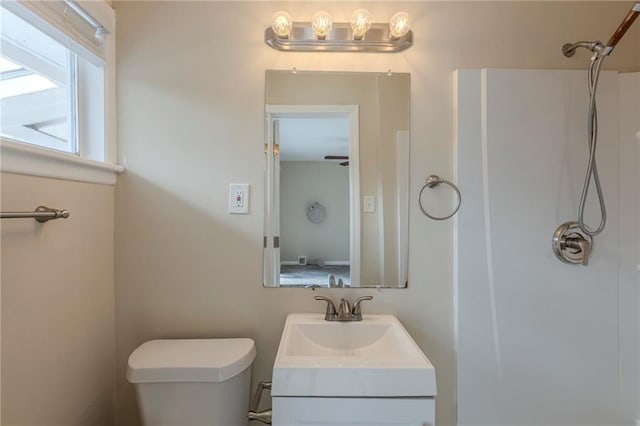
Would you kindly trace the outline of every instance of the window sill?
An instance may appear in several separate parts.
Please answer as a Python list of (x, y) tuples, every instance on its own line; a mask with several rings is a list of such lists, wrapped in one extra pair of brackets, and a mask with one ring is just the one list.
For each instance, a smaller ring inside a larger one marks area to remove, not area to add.
[(35, 176), (109, 185), (115, 185), (117, 176), (124, 171), (124, 166), (80, 158), (75, 155), (56, 151), (36, 146), (0, 139), (0, 172), (13, 173)]

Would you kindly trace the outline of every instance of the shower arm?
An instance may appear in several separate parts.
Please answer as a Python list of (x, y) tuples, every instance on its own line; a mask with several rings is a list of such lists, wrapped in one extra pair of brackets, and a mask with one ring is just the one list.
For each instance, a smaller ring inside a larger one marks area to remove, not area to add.
[(607, 46), (614, 48), (640, 14), (640, 2), (636, 2), (623, 20), (618, 27), (608, 42)]
[(595, 41), (591, 42), (587, 41), (581, 41), (573, 43), (568, 43), (563, 46), (562, 49), (564, 56), (569, 57), (573, 56), (577, 48), (585, 48), (593, 52), (599, 56), (609, 56), (613, 50), (640, 14), (640, 2), (636, 2), (619, 25), (605, 46), (601, 41)]

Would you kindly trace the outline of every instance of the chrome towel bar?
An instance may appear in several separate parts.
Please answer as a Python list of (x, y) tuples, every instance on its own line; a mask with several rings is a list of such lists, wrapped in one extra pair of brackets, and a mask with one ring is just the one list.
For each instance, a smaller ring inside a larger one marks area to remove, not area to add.
[(0, 212), (0, 219), (11, 218), (34, 218), (37, 222), (43, 223), (53, 219), (64, 218), (68, 218), (70, 214), (67, 210), (61, 209), (55, 209), (44, 206), (39, 206), (32, 212)]

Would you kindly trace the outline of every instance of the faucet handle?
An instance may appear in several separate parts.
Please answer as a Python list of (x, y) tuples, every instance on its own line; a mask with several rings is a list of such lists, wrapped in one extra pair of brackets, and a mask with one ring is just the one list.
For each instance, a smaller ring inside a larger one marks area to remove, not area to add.
[(353, 303), (352, 311), (351, 311), (353, 319), (357, 321), (362, 320), (362, 315), (361, 308), (360, 306), (362, 301), (367, 300), (372, 300), (374, 296), (364, 296), (355, 300)]
[(574, 236), (565, 238), (565, 246), (566, 248), (574, 250), (573, 255), (580, 260), (573, 263), (582, 263), (583, 266), (587, 266), (589, 261), (590, 256), (592, 251), (592, 242), (580, 235)]
[(332, 300), (324, 296), (319, 296), (319, 295), (314, 297), (315, 300), (320, 300), (325, 301), (327, 302), (327, 306), (325, 316), (325, 320), (329, 321), (334, 319), (337, 315), (335, 306)]

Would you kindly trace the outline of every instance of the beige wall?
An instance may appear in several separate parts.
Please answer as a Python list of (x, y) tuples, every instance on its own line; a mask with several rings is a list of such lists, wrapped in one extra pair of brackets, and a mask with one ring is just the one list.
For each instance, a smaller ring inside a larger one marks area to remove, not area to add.
[[(382, 78), (378, 76), (378, 96), (379, 116), (385, 118), (379, 120), (379, 145), (378, 150), (380, 158), (378, 165), (378, 203), (376, 211), (383, 226), (383, 235), (378, 237), (382, 239), (384, 246), (381, 256), (384, 269), (378, 276), (378, 283), (400, 286), (404, 286), (404, 282), (399, 282), (398, 275), (398, 269), (403, 266), (399, 265), (398, 252), (400, 248), (399, 239), (399, 226), (406, 226), (408, 218), (398, 213), (398, 201), (406, 191), (402, 191), (401, 184), (405, 182), (408, 177), (409, 158), (401, 157), (401, 152), (398, 148), (398, 132), (410, 130), (410, 102), (406, 102), (410, 97), (410, 80), (405, 78)], [(407, 96), (398, 96), (406, 92)], [(403, 243), (408, 245), (408, 240)]]
[[(118, 19), (118, 101), (120, 153), (128, 171), (119, 179), (116, 191), (116, 304), (118, 407), (118, 425), (134, 425), (137, 421), (135, 395), (125, 378), (126, 358), (141, 342), (157, 337), (211, 337), (244, 336), (255, 339), (258, 351), (253, 379), (269, 379), (284, 319), (289, 312), (322, 311), (313, 294), (375, 295), (364, 312), (396, 314), (435, 365), (438, 377), (437, 420), (439, 426), (454, 424), (455, 394), (455, 362), (452, 277), (452, 221), (436, 222), (421, 216), (414, 199), (425, 178), (432, 172), (449, 179), (453, 176), (453, 122), (452, 73), (456, 68), (485, 67), (542, 68), (585, 68), (588, 56), (585, 51), (568, 60), (561, 55), (559, 46), (568, 41), (607, 38), (627, 11), (630, 2), (493, 2), (330, 3), (323, 5), (333, 13), (335, 21), (347, 21), (352, 10), (365, 6), (382, 21), (401, 8), (413, 15), (414, 46), (404, 53), (379, 55), (282, 53), (269, 49), (261, 38), (273, 12), (285, 8), (297, 19), (306, 19), (319, 7), (314, 3), (115, 2)], [(334, 70), (411, 72), (411, 137), (412, 141), (409, 280), (408, 290), (337, 290), (269, 289), (261, 287), (264, 114), (264, 69), (293, 69), (306, 70)], [(637, 40), (638, 25), (607, 62), (607, 69), (640, 70), (640, 52), (629, 40)], [(227, 215), (227, 194), (229, 182), (252, 183), (251, 215)]]
[[(309, 263), (317, 260), (328, 261), (349, 261), (349, 171), (335, 162), (303, 161), (280, 161), (280, 185), (281, 189), (280, 202), (280, 237), (281, 261), (297, 261), (298, 256), (306, 256)], [(315, 224), (308, 220), (305, 209), (317, 201), (326, 208), (327, 215), (322, 223)]]
[(112, 425), (115, 405), (115, 365), (113, 235), (114, 187), (1, 173), (1, 209), (8, 211), (30, 210), (40, 205), (68, 209), (71, 215), (68, 219), (39, 224), (32, 219), (3, 220), (1, 225), (2, 345), (2, 425)]

